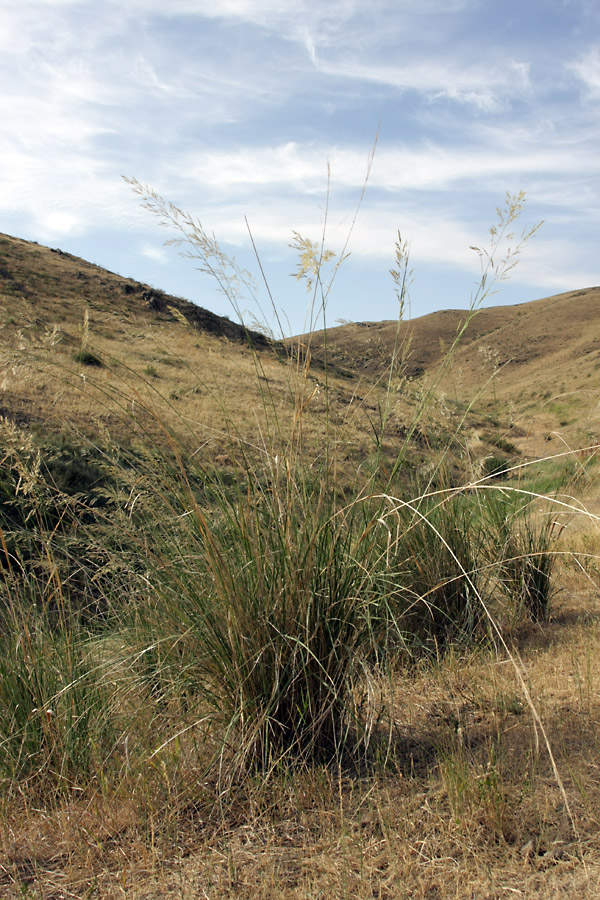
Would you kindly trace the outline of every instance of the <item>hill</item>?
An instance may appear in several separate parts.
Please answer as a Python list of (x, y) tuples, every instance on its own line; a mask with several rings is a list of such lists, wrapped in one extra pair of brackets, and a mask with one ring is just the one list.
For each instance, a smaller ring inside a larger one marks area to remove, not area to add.
[[(387, 439), (380, 445), (392, 463), (406, 435), (416, 398), (410, 390), (389, 397), (375, 370), (362, 371), (359, 364), (349, 376), (346, 362), (329, 366), (327, 380), (318, 358), (307, 371), (298, 364), (298, 353), (186, 301), (107, 271), (64, 252), (0, 234), (0, 308), (2, 387), (0, 415), (43, 435), (71, 430), (95, 439), (100, 434), (125, 443), (137, 440), (147, 428), (157, 437), (167, 422), (179, 437), (201, 446), (206, 458), (232, 458), (232, 435), (247, 447), (266, 448), (276, 431), (291, 434), (297, 425), (298, 403), (311, 414), (302, 418), (303, 437), (318, 455), (328, 428), (336, 431), (341, 464), (348, 466), (348, 474), (366, 466), (371, 453), (369, 435), (380, 426), (381, 410), (386, 407)], [(441, 425), (447, 431), (452, 422), (441, 422), (433, 406), (411, 440), (415, 461), (420, 462)], [(457, 422), (463, 411), (457, 408), (451, 412)]]
[[(597, 363), (600, 358), (600, 287), (593, 287), (520, 304), (479, 309), (471, 318), (463, 336), (457, 354), (461, 365), (472, 362), (472, 373), (488, 368), (482, 349), (492, 348), (495, 367), (500, 368), (508, 367), (507, 375), (512, 382), (536, 376), (550, 364), (570, 374), (574, 363)], [(347, 324), (328, 331), (328, 351), (334, 361), (376, 376), (385, 370), (395, 344), (406, 347), (406, 373), (412, 377), (419, 377), (439, 365), (469, 315), (468, 310), (444, 310), (403, 323), (389, 322), (366, 322)], [(313, 349), (320, 346), (319, 335), (313, 338)], [(478, 353), (482, 365), (477, 367)]]
[[(574, 291), (522, 304), (481, 309), (470, 318), (448, 366), (446, 357), (469, 314), (464, 310), (444, 310), (407, 322), (360, 322), (329, 329), (327, 339), (328, 395), (325, 403), (323, 333), (290, 339), (287, 352), (264, 336), (179, 298), (113, 273), (64, 252), (0, 234), (0, 303), (3, 380), (0, 414), (16, 422), (52, 431), (62, 430), (67, 422), (88, 435), (102, 429), (123, 440), (134, 432), (122, 414), (134, 391), (142, 402), (156, 401), (170, 422), (183, 419), (216, 457), (231, 450), (224, 435), (241, 428), (247, 441), (263, 445), (267, 427), (254, 412), (263, 406), (265, 386), (277, 412), (291, 422), (298, 386), (295, 348), (310, 345), (312, 364), (302, 389), (311, 395), (312, 426), (317, 444), (326, 426), (326, 407), (346, 446), (349, 465), (360, 465), (366, 452), (365, 434), (372, 431), (383, 407), (388, 409), (389, 454), (392, 458), (420, 394), (434, 384), (436, 399), (413, 442), (423, 448), (435, 443), (432, 431), (444, 425), (449, 432), (468, 410), (462, 433), (474, 459), (495, 455), (510, 461), (515, 450), (525, 459), (597, 444), (600, 440), (600, 414), (596, 400), (600, 373), (600, 287)], [(401, 361), (394, 378), (393, 397), (387, 394), (387, 375), (395, 347)], [(82, 351), (92, 354), (85, 365)], [(95, 356), (102, 366), (89, 365)]]
[[(271, 342), (263, 336), (187, 301), (113, 273), (64, 252), (0, 234), (0, 324), (2, 339), (0, 360), (3, 370), (3, 388), (0, 400), (0, 413), (15, 422), (49, 430), (61, 429), (67, 421), (88, 434), (101, 428), (116, 429), (117, 436), (124, 437), (129, 433), (121, 414), (126, 380), (140, 395), (140, 400), (152, 394), (163, 395), (174, 405), (187, 396), (189, 417), (206, 415), (210, 427), (219, 403), (211, 400), (211, 391), (218, 391), (233, 374), (232, 369), (248, 367), (252, 349), (276, 358)], [(201, 393), (198, 383), (206, 381), (206, 390)]]
[[(440, 367), (463, 325), (469, 320), (439, 387), (447, 395), (466, 403), (473, 402), (494, 421), (512, 425), (512, 438), (532, 455), (544, 454), (544, 442), (564, 443), (571, 447), (583, 447), (600, 442), (600, 418), (596, 400), (600, 381), (600, 287), (591, 287), (516, 305), (480, 309), (470, 318), (467, 310), (451, 310), (436, 312), (408, 322), (367, 322), (348, 324), (329, 330), (327, 337), (327, 355), (332, 364), (373, 379), (384, 376), (395, 348), (402, 357), (404, 373), (415, 383), (427, 384)], [(319, 333), (311, 337), (312, 355), (320, 361), (323, 357), (323, 335)]]
[(246, 329), (224, 317), (219, 316), (186, 300), (169, 295), (148, 285), (118, 275), (59, 249), (49, 248), (4, 234), (0, 234), (0, 282), (3, 306), (7, 308), (12, 304), (13, 313), (20, 314), (18, 321), (30, 328), (47, 324), (53, 321), (76, 327), (80, 327), (84, 310), (88, 308), (95, 316), (120, 317), (120, 321), (125, 322), (132, 317), (144, 318), (150, 323), (176, 323), (182, 314), (190, 325), (205, 333), (244, 343), (252, 342), (257, 348), (263, 349), (269, 343), (263, 335)]

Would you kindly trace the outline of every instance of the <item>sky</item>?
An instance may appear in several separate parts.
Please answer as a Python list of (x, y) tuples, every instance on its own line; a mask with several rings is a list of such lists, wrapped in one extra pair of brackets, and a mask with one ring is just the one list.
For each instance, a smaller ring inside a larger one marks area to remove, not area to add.
[[(292, 247), (295, 233), (348, 256), (339, 267), (327, 298), (327, 323), (394, 319), (400, 310), (391, 275), (398, 232), (409, 247), (412, 277), (406, 314), (415, 317), (440, 309), (467, 307), (476, 294), (481, 258), (471, 247), (485, 248), (507, 194), (526, 193), (525, 207), (514, 229), (514, 248), (521, 232), (543, 220), (543, 226), (525, 247), (511, 275), (485, 303), (517, 303), (600, 283), (600, 2), (594, 0), (253, 0), (0, 0), (0, 231), (64, 250), (235, 319), (237, 314), (214, 280), (165, 241), (176, 236), (142, 205), (122, 176), (134, 178), (195, 218), (238, 267), (254, 274), (257, 289), (242, 292), (237, 304), (245, 319), (293, 334), (305, 331), (309, 294), (295, 277), (299, 257)], [(265, 289), (250, 233), (272, 296)]]

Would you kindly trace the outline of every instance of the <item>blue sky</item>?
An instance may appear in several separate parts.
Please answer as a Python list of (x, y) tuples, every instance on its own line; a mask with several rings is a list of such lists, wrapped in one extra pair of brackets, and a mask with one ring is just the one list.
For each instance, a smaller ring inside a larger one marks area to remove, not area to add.
[(414, 317), (437, 309), (466, 307), (479, 273), (479, 260), (470, 245), (483, 245), (507, 191), (528, 194), (522, 226), (546, 220), (510, 279), (490, 302), (518, 302), (600, 283), (600, 3), (589, 0), (243, 0), (2, 0), (0, 15), (0, 231), (65, 250), (233, 317), (228, 301), (164, 240), (170, 236), (141, 205), (120, 176), (133, 176), (197, 217), (241, 266), (255, 271), (245, 223), (247, 217), (277, 303), (292, 332), (302, 332), (307, 298), (290, 274), (297, 267), (290, 245), (293, 230), (315, 241), (322, 235), (329, 166), (331, 174), (326, 244), (340, 253), (356, 209), (375, 137), (379, 136), (365, 196), (350, 240), (350, 252), (329, 299), (328, 321), (393, 319), (399, 311), (390, 274), (398, 229), (411, 246), (411, 312)]

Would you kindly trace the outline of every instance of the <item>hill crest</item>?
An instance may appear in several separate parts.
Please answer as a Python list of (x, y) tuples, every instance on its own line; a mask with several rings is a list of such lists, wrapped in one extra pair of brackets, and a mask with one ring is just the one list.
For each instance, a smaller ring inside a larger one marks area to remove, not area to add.
[[(249, 330), (225, 317), (220, 316), (185, 299), (170, 295), (161, 290), (110, 271), (57, 248), (52, 248), (0, 233), (0, 290), (7, 299), (43, 300), (47, 303), (46, 314), (53, 313), (63, 317), (70, 312), (65, 300), (75, 303), (79, 315), (82, 300), (99, 313), (116, 313), (127, 316), (146, 313), (160, 321), (175, 323), (181, 314), (191, 326), (204, 332), (233, 341), (250, 342), (258, 349), (266, 349), (271, 343), (263, 334)], [(62, 309), (56, 307), (56, 300), (62, 301)]]

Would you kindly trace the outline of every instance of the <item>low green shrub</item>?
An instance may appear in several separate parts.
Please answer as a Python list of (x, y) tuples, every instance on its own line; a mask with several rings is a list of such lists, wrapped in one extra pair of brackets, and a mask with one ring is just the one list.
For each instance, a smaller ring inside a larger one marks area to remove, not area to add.
[(489, 433), (483, 437), (487, 441), (493, 446), (500, 450), (501, 450), (510, 455), (517, 455), (519, 451), (517, 447), (513, 442), (508, 440), (503, 437)]
[(485, 478), (496, 478), (507, 477), (507, 470), (513, 466), (513, 462), (501, 456), (496, 455), (492, 455), (484, 458), (482, 469), (482, 476)]
[(81, 349), (73, 355), (74, 361), (82, 365), (90, 367), (101, 367), (104, 365), (100, 357), (96, 354), (86, 349)]

